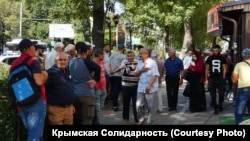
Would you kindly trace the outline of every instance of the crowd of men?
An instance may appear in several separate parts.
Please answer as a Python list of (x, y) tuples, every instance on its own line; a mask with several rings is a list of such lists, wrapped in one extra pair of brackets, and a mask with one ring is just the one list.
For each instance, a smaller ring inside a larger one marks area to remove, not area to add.
[[(130, 117), (129, 114), (131, 103), (135, 125), (148, 124), (146, 125), (154, 124), (155, 112), (162, 112), (162, 98), (159, 89), (163, 80), (166, 80), (166, 90), (168, 102), (168, 111), (176, 111), (177, 109), (179, 87), (183, 82), (183, 77), (184, 70), (190, 72), (190, 79), (186, 81), (190, 82), (190, 89), (194, 89), (198, 91), (190, 91), (190, 112), (201, 112), (206, 111), (205, 94), (205, 85), (209, 85), (209, 90), (211, 98), (211, 105), (214, 109), (214, 114), (218, 114), (223, 108), (226, 81), (231, 74), (227, 76), (229, 59), (220, 53), (220, 46), (216, 45), (212, 47), (212, 53), (205, 61), (202, 57), (202, 53), (193, 46), (188, 52), (187, 57), (183, 60), (177, 57), (174, 49), (168, 50), (168, 58), (163, 61), (157, 58), (157, 53), (140, 45), (138, 55), (133, 51), (129, 50), (122, 44), (117, 45), (118, 51), (111, 54), (110, 45), (106, 44), (94, 50), (95, 45), (82, 41), (75, 44), (69, 44), (65, 47), (63, 43), (59, 42), (55, 44), (53, 50), (45, 56), (40, 48), (35, 43), (28, 39), (23, 39), (19, 45), (21, 56), (13, 62), (12, 67), (17, 65), (28, 56), (37, 57), (32, 62), (30, 68), (35, 82), (40, 88), (41, 98), (35, 103), (31, 105), (23, 107), (18, 107), (20, 116), (28, 132), (28, 140), (39, 140), (42, 138), (45, 121), (46, 116), (48, 120), (48, 124), (53, 125), (102, 125), (101, 113), (107, 99), (109, 98), (112, 102), (112, 109), (114, 112), (122, 110), (122, 116), (124, 122), (128, 122)], [(243, 121), (242, 117), (245, 108), (249, 106), (250, 83), (247, 78), (242, 76), (243, 71), (250, 68), (247, 63), (236, 64), (235, 71), (231, 70), (232, 76), (232, 83), (239, 83), (238, 87), (239, 91), (235, 99), (235, 111), (236, 125)], [(250, 51), (248, 47), (241, 54), (249, 64)], [(122, 98), (122, 109), (120, 107), (120, 98)]]

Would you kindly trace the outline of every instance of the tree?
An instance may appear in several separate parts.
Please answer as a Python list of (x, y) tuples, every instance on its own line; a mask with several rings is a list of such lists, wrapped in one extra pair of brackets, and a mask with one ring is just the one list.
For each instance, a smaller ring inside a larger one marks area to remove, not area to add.
[(11, 40), (9, 39), (18, 37), (19, 31), (19, 7), (20, 3), (15, 1), (4, 0), (0, 0), (0, 6), (1, 4), (0, 11), (1, 11), (0, 16), (1, 21), (4, 23), (5, 27), (5, 40)]
[[(127, 17), (133, 18), (133, 20), (139, 23), (154, 23), (159, 27), (160, 27), (165, 34), (166, 47), (170, 47), (170, 42), (176, 49), (181, 48), (184, 52), (193, 43), (206, 46), (210, 41), (209, 37), (206, 33), (206, 29), (207, 13), (210, 8), (214, 5), (217, 5), (221, 0), (215, 0), (211, 1), (201, 0), (198, 1), (194, 0), (171, 0), (165, 1), (159, 0), (147, 1), (135, 0), (137, 1), (129, 0), (125, 2), (125, 9)], [(152, 3), (153, 6), (150, 7), (148, 6)]]

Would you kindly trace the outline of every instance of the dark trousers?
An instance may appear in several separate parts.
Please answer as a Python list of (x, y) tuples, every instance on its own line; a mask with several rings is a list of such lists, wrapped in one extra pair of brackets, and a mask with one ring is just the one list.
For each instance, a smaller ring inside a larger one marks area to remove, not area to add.
[(135, 122), (138, 122), (138, 120), (136, 108), (137, 91), (137, 86), (124, 86), (122, 87), (123, 101), (123, 119), (128, 119), (129, 121), (129, 115), (130, 103), (132, 99), (132, 104), (134, 119)]
[(92, 125), (95, 115), (95, 97), (93, 96), (76, 96), (75, 99), (74, 103), (75, 111), (73, 122), (74, 125)]
[(179, 76), (166, 76), (165, 78), (167, 86), (166, 84), (166, 88), (168, 101), (168, 105), (169, 109), (176, 109), (178, 100), (179, 83), (180, 78), (179, 77)]
[(210, 89), (211, 103), (213, 107), (217, 106), (221, 106), (224, 100), (225, 88), (225, 79), (223, 78), (210, 78), (209, 81)]
[(118, 98), (122, 88), (121, 81), (122, 81), (122, 77), (120, 76), (111, 76), (110, 79), (111, 88), (112, 90), (111, 89), (112, 97), (112, 103), (113, 107), (117, 107), (118, 105)]

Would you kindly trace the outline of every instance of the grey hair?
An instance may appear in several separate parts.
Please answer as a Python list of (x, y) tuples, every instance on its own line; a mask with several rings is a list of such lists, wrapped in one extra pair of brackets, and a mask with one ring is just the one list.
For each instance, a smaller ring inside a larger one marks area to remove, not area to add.
[(130, 54), (133, 53), (134, 55), (134, 51), (130, 50), (129, 49), (126, 53), (126, 54)]
[(169, 49), (168, 53), (169, 52), (171, 52), (175, 54), (176, 52), (176, 50), (174, 49)]
[(75, 49), (75, 45), (71, 44), (68, 44), (65, 49), (66, 54), (67, 53), (71, 50), (74, 50)]
[(60, 42), (57, 42), (54, 46), (54, 48), (63, 47), (64, 47), (64, 44)]

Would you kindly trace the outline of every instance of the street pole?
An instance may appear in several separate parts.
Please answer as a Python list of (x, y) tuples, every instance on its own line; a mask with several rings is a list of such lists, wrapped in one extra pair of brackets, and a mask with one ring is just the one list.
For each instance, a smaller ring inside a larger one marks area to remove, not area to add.
[(130, 39), (130, 47), (133, 51), (134, 49), (134, 48), (132, 44), (132, 29), (129, 29)]
[(111, 34), (111, 25), (108, 26), (109, 30), (109, 43), (110, 47), (112, 47), (111, 43), (112, 45), (111, 41), (111, 37), (112, 39)]
[(118, 44), (118, 29), (119, 19), (119, 15), (114, 15), (113, 20), (115, 24), (116, 30), (116, 48)]
[(23, 7), (23, 0), (21, 0), (20, 3), (20, 12), (19, 25), (19, 36), (21, 39), (22, 35), (22, 18), (23, 12), (22, 14), (23, 9), (22, 11)]

